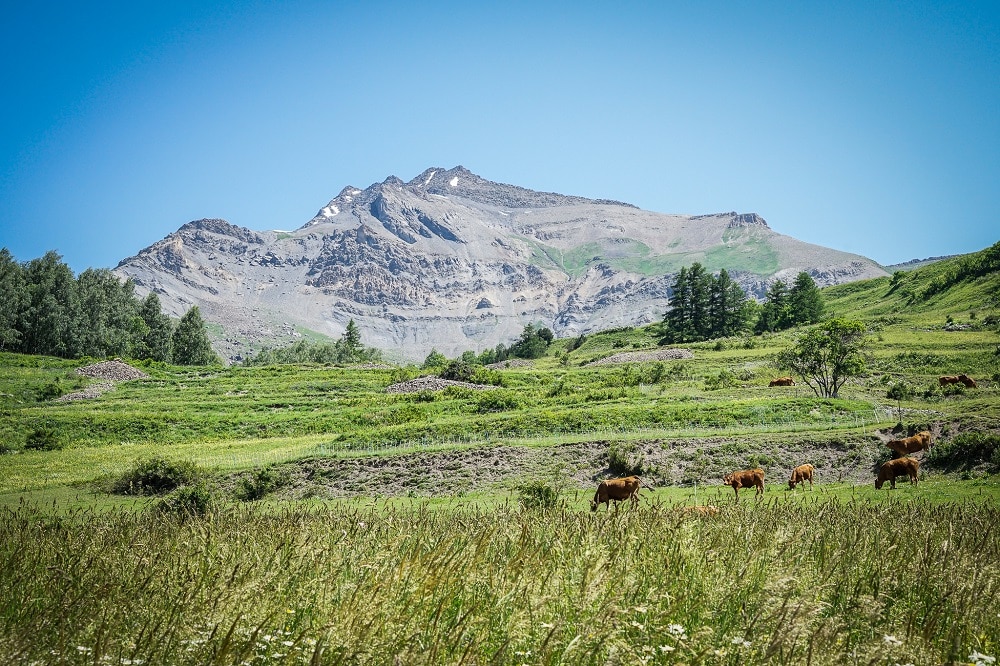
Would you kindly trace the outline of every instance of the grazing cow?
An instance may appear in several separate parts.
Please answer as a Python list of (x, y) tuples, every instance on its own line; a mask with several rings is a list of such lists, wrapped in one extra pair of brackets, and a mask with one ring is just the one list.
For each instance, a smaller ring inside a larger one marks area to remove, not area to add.
[(734, 472), (728, 474), (723, 477), (723, 483), (733, 487), (738, 500), (738, 488), (756, 487), (755, 495), (764, 493), (764, 471), (759, 468), (752, 469)]
[(713, 505), (696, 505), (682, 508), (682, 516), (710, 517), (719, 515), (720, 511), (719, 508)]
[(789, 488), (793, 490), (798, 483), (803, 483), (808, 480), (811, 489), (813, 485), (813, 475), (815, 468), (812, 464), (804, 464), (798, 466), (793, 469), (789, 483)]
[(929, 449), (932, 444), (932, 436), (930, 432), (925, 430), (919, 432), (912, 436), (889, 441), (886, 445), (895, 452), (897, 458), (905, 456), (909, 454)]
[(630, 476), (622, 478), (605, 480), (600, 483), (591, 504), (591, 510), (595, 512), (601, 503), (607, 503), (610, 509), (611, 504), (610, 500), (619, 501), (629, 500), (634, 505), (638, 504), (639, 497), (638, 492), (643, 485), (639, 476)]
[(916, 485), (919, 466), (919, 461), (913, 458), (906, 457), (904, 458), (898, 458), (888, 461), (881, 466), (875, 484), (876, 490), (881, 489), (885, 481), (890, 481), (890, 487), (895, 490), (895, 479), (900, 476), (908, 476), (911, 483)]
[(939, 376), (939, 383), (941, 387), (952, 384), (957, 384), (961, 381), (958, 376)]
[(793, 379), (790, 375), (786, 377), (783, 377), (772, 379), (769, 384), (769, 387), (782, 386), (794, 386), (795, 384)]
[(964, 374), (959, 374), (957, 377), (960, 382), (967, 388), (976, 388), (977, 386), (976, 382), (970, 377)]

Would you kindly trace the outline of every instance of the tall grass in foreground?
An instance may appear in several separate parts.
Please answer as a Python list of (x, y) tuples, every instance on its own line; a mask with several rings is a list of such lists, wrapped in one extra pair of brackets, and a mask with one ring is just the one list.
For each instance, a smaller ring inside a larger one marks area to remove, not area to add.
[(747, 501), (724, 507), (720, 516), (697, 518), (665, 506), (611, 512), (529, 511), (506, 505), (495, 510), (403, 508), (288, 509), (280, 513), (235, 506), (196, 520), (145, 511), (47, 516), (25, 507), (0, 510), (0, 659), (3, 663), (130, 664), (458, 663), (601, 664), (684, 663), (727, 664), (937, 664), (967, 660), (972, 651), (1000, 657), (1000, 578), (1000, 510), (995, 505), (817, 501), (800, 504)]

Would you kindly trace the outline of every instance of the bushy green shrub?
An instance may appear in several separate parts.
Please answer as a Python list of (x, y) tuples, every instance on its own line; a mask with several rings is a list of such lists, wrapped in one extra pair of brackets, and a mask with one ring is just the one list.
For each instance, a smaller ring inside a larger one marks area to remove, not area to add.
[(111, 490), (113, 494), (130, 495), (154, 495), (167, 493), (183, 486), (192, 485), (199, 481), (204, 474), (192, 461), (170, 461), (160, 456), (136, 462), (134, 467), (113, 481)]
[(705, 379), (705, 390), (719, 390), (721, 389), (737, 387), (740, 385), (738, 377), (731, 371), (723, 369), (716, 375), (707, 376)]
[(1000, 434), (987, 432), (968, 432), (959, 434), (947, 441), (940, 441), (930, 448), (927, 455), (927, 460), (930, 465), (950, 471), (985, 465), (993, 472), (1000, 471)]
[(559, 484), (546, 480), (534, 480), (521, 484), (518, 488), (518, 501), (522, 507), (529, 509), (552, 509), (558, 505), (560, 491)]
[(59, 450), (65, 447), (65, 443), (60, 437), (56, 429), (43, 427), (33, 430), (27, 437), (25, 443), (24, 448), (29, 450), (48, 451)]
[(613, 473), (623, 476), (629, 476), (633, 475), (640, 476), (649, 471), (646, 461), (634, 442), (614, 442), (609, 445), (607, 454), (608, 460), (608, 467)]
[(518, 394), (513, 391), (502, 389), (482, 390), (477, 397), (475, 403), (477, 412), (482, 413), (506, 411), (517, 409), (521, 407), (522, 403)]
[(290, 476), (287, 471), (281, 470), (273, 465), (268, 465), (241, 477), (235, 492), (237, 499), (244, 501), (254, 501), (258, 500), (290, 483)]
[(215, 500), (213, 491), (203, 479), (191, 485), (186, 485), (178, 488), (161, 499), (156, 506), (159, 511), (184, 517), (198, 517), (207, 515), (212, 507)]

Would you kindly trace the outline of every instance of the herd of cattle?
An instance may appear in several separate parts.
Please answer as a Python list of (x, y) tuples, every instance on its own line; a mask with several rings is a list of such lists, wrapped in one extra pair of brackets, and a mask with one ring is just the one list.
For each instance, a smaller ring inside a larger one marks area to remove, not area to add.
[[(908, 477), (911, 484), (916, 485), (918, 480), (919, 461), (907, 455), (929, 449), (932, 444), (932, 435), (930, 431), (921, 431), (912, 436), (891, 440), (886, 444), (893, 452), (895, 457), (881, 465), (875, 481), (875, 489), (881, 489), (886, 481), (890, 482), (890, 488), (895, 489), (896, 477)], [(652, 488), (635, 475), (621, 478), (605, 480), (600, 483), (591, 504), (591, 510), (595, 512), (603, 502), (610, 507), (612, 501), (618, 502), (628, 500), (634, 505), (638, 503), (640, 487)], [(732, 472), (722, 477), (723, 484), (733, 487), (737, 500), (739, 488), (755, 488), (755, 495), (764, 494), (764, 469), (756, 468)], [(789, 488), (794, 490), (796, 485), (808, 482), (812, 489), (815, 467), (809, 463), (795, 466), (788, 481)], [(704, 515), (713, 515), (719, 511), (716, 507), (687, 507), (690, 512)]]
[[(932, 443), (931, 431), (921, 431), (912, 436), (891, 440), (886, 444), (893, 452), (894, 458), (881, 465), (875, 481), (875, 488), (880, 490), (886, 481), (890, 482), (890, 487), (894, 489), (896, 478), (906, 476), (913, 485), (917, 485), (919, 461), (908, 455), (929, 449)], [(606, 480), (600, 483), (591, 504), (591, 510), (595, 511), (604, 502), (610, 507), (612, 501), (618, 502), (628, 500), (633, 504), (638, 504), (640, 487), (650, 488), (637, 475), (622, 478)], [(739, 488), (755, 488), (755, 495), (763, 494), (765, 470), (755, 468), (726, 474), (723, 478), (723, 484), (733, 488), (737, 498)], [(812, 489), (815, 467), (809, 463), (793, 468), (788, 484), (793, 491), (797, 484), (808, 482)], [(962, 383), (966, 388), (977, 388), (976, 381), (964, 373), (953, 376), (939, 376), (940, 386)], [(795, 385), (793, 378), (788, 376), (772, 379), (769, 383), (770, 387)], [(695, 513), (711, 515), (719, 511), (714, 507), (687, 507)]]

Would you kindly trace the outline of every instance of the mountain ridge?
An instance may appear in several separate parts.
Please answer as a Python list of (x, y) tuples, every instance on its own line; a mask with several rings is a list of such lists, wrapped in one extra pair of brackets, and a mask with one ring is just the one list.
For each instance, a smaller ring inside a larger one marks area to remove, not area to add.
[(801, 270), (808, 271), (821, 286), (887, 274), (877, 263), (864, 257), (806, 243), (773, 231), (759, 214), (730, 212), (693, 216), (649, 212), (628, 203), (545, 192), (489, 181), (458, 165), (451, 169), (427, 168), (408, 182), (392, 175), (363, 189), (348, 185), (295, 231), (254, 231), (217, 219), (195, 220), (119, 264), (114, 272), (135, 282), (138, 293), (157, 292), (166, 311), (177, 317), (194, 304), (215, 328), (214, 346), (223, 357), (236, 361), (263, 345), (278, 346), (303, 335), (340, 336), (348, 320), (354, 319), (368, 345), (379, 347), (398, 360), (420, 360), (433, 348), (448, 355), (513, 341), (527, 323), (546, 325), (558, 335), (577, 335), (615, 326), (639, 325), (660, 319), (668, 306), (669, 285), (676, 270), (697, 260), (714, 272), (724, 267), (750, 294), (760, 298), (774, 279), (791, 280)]

